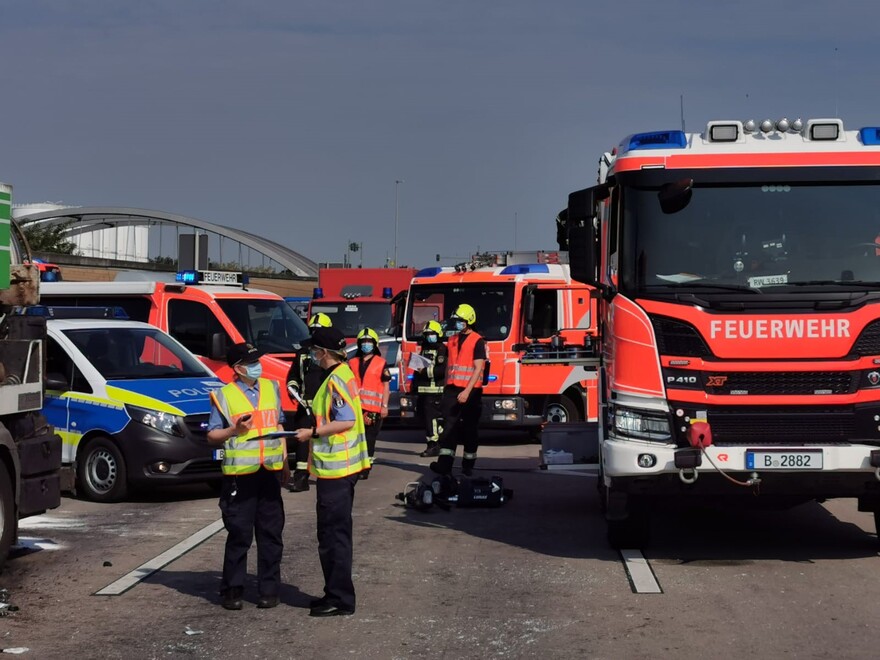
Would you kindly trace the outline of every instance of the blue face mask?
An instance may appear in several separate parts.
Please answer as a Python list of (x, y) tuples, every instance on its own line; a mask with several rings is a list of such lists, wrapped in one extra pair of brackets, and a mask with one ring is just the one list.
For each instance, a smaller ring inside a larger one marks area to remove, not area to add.
[(373, 352), (375, 346), (374, 343), (365, 341), (360, 344), (360, 348), (361, 352), (365, 353), (365, 354)]
[(431, 334), (426, 336), (427, 342), (433, 344), (437, 343), (439, 337), (435, 334)]
[(319, 365), (320, 361), (315, 352), (311, 351), (309, 353), (309, 357), (312, 363), (316, 365)]
[(464, 330), (465, 329), (467, 325), (465, 321), (459, 320), (455, 322), (455, 326), (456, 330), (460, 332)]
[(258, 362), (245, 365), (246, 373), (247, 377), (254, 380), (258, 379), (262, 373), (262, 365)]

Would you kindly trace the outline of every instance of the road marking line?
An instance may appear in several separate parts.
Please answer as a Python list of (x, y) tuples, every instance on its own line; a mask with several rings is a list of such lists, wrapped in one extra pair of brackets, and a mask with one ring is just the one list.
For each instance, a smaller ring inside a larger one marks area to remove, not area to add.
[(94, 595), (106, 595), (110, 596), (121, 595), (151, 575), (193, 549), (223, 529), (223, 522), (221, 518), (205, 527), (181, 542), (95, 593)]
[(622, 549), (619, 551), (623, 560), (626, 571), (634, 593), (663, 593), (662, 589), (659, 584), (650, 565), (639, 549)]

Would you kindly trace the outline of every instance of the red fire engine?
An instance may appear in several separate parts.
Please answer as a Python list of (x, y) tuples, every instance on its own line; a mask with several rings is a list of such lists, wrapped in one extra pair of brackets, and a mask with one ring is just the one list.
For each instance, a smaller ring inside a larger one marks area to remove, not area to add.
[(563, 247), (567, 238), (573, 278), (599, 289), (601, 492), (612, 546), (634, 547), (647, 542), (651, 505), (663, 496), (725, 497), (777, 506), (836, 497), (852, 497), (880, 523), (880, 222), (880, 127), (845, 132), (841, 119), (784, 120), (763, 122), (711, 121), (702, 133), (690, 134), (675, 130), (630, 135), (600, 161), (599, 185), (570, 194), (568, 207), (559, 217)]
[[(406, 365), (410, 354), (416, 350), (424, 324), (430, 320), (444, 322), (459, 304), (467, 303), (475, 309), (477, 318), (475, 329), (486, 341), (488, 356), (488, 382), (484, 385), (482, 426), (538, 428), (544, 420), (555, 422), (596, 421), (598, 415), (595, 370), (571, 363), (593, 352), (596, 315), (595, 289), (571, 280), (566, 253), (532, 252), (478, 255), (472, 262), (454, 267), (433, 267), (420, 270), (410, 285), (403, 325), (402, 365)], [(415, 416), (415, 397), (401, 396), (401, 414), (403, 418)], [(408, 390), (409, 378), (405, 378), (403, 389)]]

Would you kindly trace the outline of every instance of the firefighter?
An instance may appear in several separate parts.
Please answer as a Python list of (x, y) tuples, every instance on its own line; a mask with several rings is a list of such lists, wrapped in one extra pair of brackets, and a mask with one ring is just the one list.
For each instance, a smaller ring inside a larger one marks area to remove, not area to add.
[[(359, 394), (363, 413), (370, 464), (373, 464), (376, 440), (384, 420), (388, 414), (391, 375), (386, 362), (379, 352), (379, 336), (372, 328), (366, 327), (357, 334), (357, 352), (355, 357), (350, 360), (350, 367), (354, 374), (359, 390)], [(370, 473), (369, 469), (361, 473), (361, 479), (367, 479)]]
[(310, 351), (311, 359), (324, 370), (325, 379), (315, 394), (313, 402), (315, 427), (296, 430), (298, 442), (310, 442), (309, 468), (316, 481), (316, 503), (318, 550), (325, 582), (323, 597), (312, 602), (310, 616), (322, 617), (353, 614), (355, 610), (355, 593), (352, 576), (353, 543), (352, 538), (352, 511), (354, 491), (360, 472), (370, 467), (362, 410), (354, 374), (345, 361), (345, 338), (339, 329), (320, 327), (303, 343)]
[(283, 430), (283, 416), (279, 389), (275, 381), (261, 377), (260, 352), (250, 344), (238, 343), (229, 348), (226, 362), (233, 368), (235, 379), (220, 389), (210, 392), (212, 405), (207, 437), (210, 444), (224, 444), (223, 479), (219, 504), (227, 533), (221, 583), (222, 605), (227, 610), (241, 610), (243, 589), (247, 571), (247, 556), (252, 540), (256, 536), (258, 558), (257, 562), (259, 598), (256, 607), (269, 608), (277, 606), (280, 583), (280, 567), (283, 548), (282, 533), (285, 519), (280, 484), (289, 478), (286, 444), (282, 438), (263, 438), (267, 434)]
[(463, 445), (462, 473), (471, 476), (476, 459), (478, 446), (478, 427), (482, 404), (483, 372), (486, 364), (487, 354), (485, 342), (481, 336), (472, 329), (477, 320), (475, 310), (469, 304), (459, 304), (450, 320), (457, 332), (447, 342), (448, 353), (446, 375), (446, 384), (441, 402), (441, 411), (445, 425), (439, 441), (438, 460), (429, 464), (432, 471), (446, 476), (451, 473), (457, 446), (460, 441)]
[(413, 385), (417, 394), (417, 407), (425, 422), (426, 448), (419, 456), (432, 457), (439, 455), (439, 441), (443, 423), (440, 407), (445, 379), (447, 356), (447, 349), (443, 342), (443, 328), (437, 321), (431, 320), (426, 323), (422, 332), (422, 337), (419, 347), (419, 355), (431, 364), (420, 362), (423, 366), (414, 370)]
[[(324, 378), (322, 370), (309, 359), (309, 351), (302, 346), (294, 355), (287, 377), (287, 386), (292, 398), (299, 395), (311, 407), (313, 397)], [(294, 441), (288, 448), (295, 456), (295, 463), (292, 477), (286, 487), (292, 492), (309, 491), (308, 468), (308, 444)], [(299, 405), (293, 419), (286, 424), (286, 430), (291, 431), (301, 428), (310, 428), (315, 425), (311, 411)], [(317, 313), (308, 318), (308, 326), (311, 332), (320, 327), (332, 327), (332, 319), (324, 313)]]

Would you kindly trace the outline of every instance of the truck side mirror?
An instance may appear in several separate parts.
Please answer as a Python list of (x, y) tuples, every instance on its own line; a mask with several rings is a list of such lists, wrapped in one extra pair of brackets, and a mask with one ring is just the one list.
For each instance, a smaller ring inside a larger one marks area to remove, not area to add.
[(527, 285), (523, 291), (523, 306), (524, 314), (523, 337), (531, 337), (533, 334), (533, 325), (535, 306), (535, 293), (536, 287), (533, 285)]
[(208, 357), (213, 360), (225, 360), (228, 351), (227, 338), (225, 333), (214, 333), (211, 335), (210, 350), (210, 354)]
[(572, 278), (586, 284), (598, 287), (599, 243), (599, 228), (597, 206), (600, 201), (607, 199), (610, 193), (607, 185), (601, 185), (574, 192), (569, 195), (569, 203), (564, 215), (567, 232), (567, 239), (571, 272)]
[(693, 179), (682, 179), (678, 181), (663, 184), (658, 193), (658, 199), (661, 209), (664, 214), (674, 214), (684, 209), (689, 203), (692, 197), (693, 191)]

